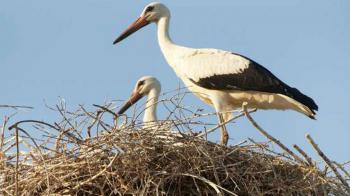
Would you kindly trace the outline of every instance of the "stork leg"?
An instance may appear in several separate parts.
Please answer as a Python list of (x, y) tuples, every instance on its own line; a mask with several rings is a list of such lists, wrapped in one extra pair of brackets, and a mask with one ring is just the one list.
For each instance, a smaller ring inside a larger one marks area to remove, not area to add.
[[(225, 125), (222, 125), (220, 126), (221, 130), (221, 145), (223, 145), (227, 146), (228, 141), (229, 137), (229, 134), (228, 133)], [(222, 113), (218, 113), (219, 123), (221, 124), (225, 123), (225, 121)]]

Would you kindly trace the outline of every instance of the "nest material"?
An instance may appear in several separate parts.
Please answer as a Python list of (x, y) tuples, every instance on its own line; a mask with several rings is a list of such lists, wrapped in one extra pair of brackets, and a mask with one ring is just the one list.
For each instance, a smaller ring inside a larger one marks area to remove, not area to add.
[[(175, 125), (176, 128), (187, 127), (187, 131), (182, 130), (175, 134), (170, 132), (168, 126), (157, 126), (151, 129), (142, 129), (132, 121), (129, 125), (118, 129), (116, 125), (109, 125), (103, 121), (101, 116), (104, 112), (89, 113), (83, 108), (76, 113), (59, 112), (66, 115), (61, 122), (53, 125), (38, 121), (21, 121), (12, 126), (16, 131), (13, 135), (1, 140), (0, 161), (0, 195), (158, 195), (330, 195), (348, 195), (349, 188), (330, 172), (320, 169), (310, 160), (300, 162), (301, 156), (297, 159), (289, 154), (276, 152), (272, 150), (270, 143), (258, 143), (250, 139), (237, 145), (226, 147), (206, 140), (195, 134), (191, 134), (191, 123), (197, 126), (206, 126), (193, 117), (175, 121), (168, 120), (164, 121), (165, 125)], [(47, 140), (33, 138), (23, 129), (24, 125), (19, 123), (33, 123), (36, 130), (46, 134)], [(93, 128), (97, 128), (95, 134), (92, 133)], [(58, 134), (52, 134), (56, 130)], [(82, 137), (84, 131), (86, 136)]]
[[(124, 128), (84, 142), (71, 149), (66, 149), (62, 146), (60, 153), (51, 153), (44, 155), (32, 154), (33, 162), (29, 164), (19, 163), (19, 172), (18, 192), (23, 195), (46, 195), (50, 194), (87, 195), (212, 195), (220, 194), (225, 195), (316, 195), (339, 194), (343, 191), (336, 186), (338, 183), (332, 178), (327, 177), (315, 167), (298, 164), (281, 156), (272, 155), (265, 152), (264, 145), (250, 144), (226, 147), (189, 135), (179, 136), (162, 131), (146, 130), (133, 130), (129, 128)], [(15, 194), (14, 164), (1, 165), (3, 177), (1, 185), (3, 195)]]

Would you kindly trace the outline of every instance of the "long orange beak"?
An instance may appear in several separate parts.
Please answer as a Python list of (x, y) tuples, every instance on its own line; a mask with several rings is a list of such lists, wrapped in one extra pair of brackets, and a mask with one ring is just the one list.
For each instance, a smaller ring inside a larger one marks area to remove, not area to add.
[(114, 44), (116, 44), (129, 36), (138, 30), (147, 25), (151, 23), (150, 22), (146, 20), (147, 19), (143, 16), (141, 16), (135, 21), (120, 35), (113, 43)]
[(134, 104), (143, 97), (143, 95), (139, 93), (136, 90), (135, 93), (134, 91), (128, 100), (120, 109), (117, 114), (122, 114), (127, 110)]

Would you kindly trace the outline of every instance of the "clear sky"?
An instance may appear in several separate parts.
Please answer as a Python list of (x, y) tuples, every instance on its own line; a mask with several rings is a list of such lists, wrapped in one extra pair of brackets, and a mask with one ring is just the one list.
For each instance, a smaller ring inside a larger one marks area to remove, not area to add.
[[(350, 24), (350, 0), (330, 0), (291, 0), (287, 1), (273, 0), (229, 0), (213, 1), (163, 0), (172, 12), (170, 34), (176, 43), (193, 47), (218, 48), (240, 53), (253, 59), (263, 65), (288, 84), (295, 87), (315, 99), (320, 108), (317, 121), (313, 121), (296, 112), (260, 111), (254, 115), (255, 119), (271, 134), (287, 145), (298, 144), (314, 157), (317, 157), (306, 141), (305, 134), (310, 133), (328, 156), (340, 162), (350, 160), (350, 130), (347, 122), (350, 96), (349, 90)], [(77, 108), (79, 103), (89, 107), (93, 104), (102, 104), (105, 100), (126, 99), (138, 78), (144, 75), (155, 75), (162, 83), (163, 91), (174, 90), (180, 82), (161, 54), (156, 38), (156, 25), (151, 25), (138, 32), (116, 46), (111, 43), (140, 13), (144, 6), (150, 2), (145, 0), (131, 1), (99, 0), (62, 0), (58, 1), (36, 0), (27, 1), (11, 0), (0, 0), (0, 81), (1, 87), (0, 104), (28, 105), (36, 108), (32, 110), (19, 112), (13, 120), (32, 119), (45, 120), (51, 122), (57, 119), (57, 115), (46, 108), (43, 104), (56, 105), (60, 97), (65, 99), (71, 109)], [(265, 140), (244, 118), (229, 126), (231, 137), (230, 143), (237, 143), (248, 137), (261, 141)], [(194, 105), (204, 108), (207, 112), (214, 111), (192, 95), (186, 99), (185, 105)], [(0, 118), (9, 114), (13, 111), (0, 109)], [(159, 118), (165, 117), (165, 113), (160, 111)], [(212, 139), (217, 141), (217, 134), (213, 134)]]

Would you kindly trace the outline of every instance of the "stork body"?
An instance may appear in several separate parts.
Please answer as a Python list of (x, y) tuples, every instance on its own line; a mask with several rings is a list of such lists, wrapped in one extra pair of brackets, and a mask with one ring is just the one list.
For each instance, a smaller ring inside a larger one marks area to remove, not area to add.
[[(151, 3), (145, 7), (139, 18), (125, 31), (115, 40), (114, 44), (119, 42), (146, 25), (152, 22), (157, 24), (158, 43), (165, 58), (168, 63), (188, 88), (193, 93), (206, 103), (213, 106), (218, 113), (220, 124), (226, 121), (230, 118), (232, 110), (239, 108), (243, 102), (247, 102), (249, 108), (270, 109), (278, 109), (283, 110), (290, 109), (302, 113), (314, 120), (318, 107), (314, 101), (309, 97), (303, 94), (298, 90), (289, 86), (280, 80), (264, 67), (252, 60), (244, 56), (231, 52), (215, 49), (196, 49), (177, 45), (170, 38), (169, 33), (170, 11), (166, 6), (160, 3)], [(228, 137), (226, 127), (222, 126), (221, 143), (227, 145)]]

